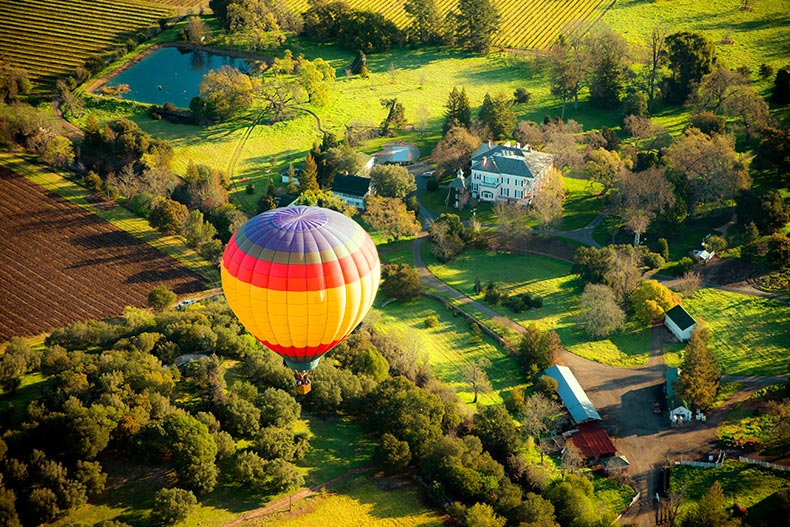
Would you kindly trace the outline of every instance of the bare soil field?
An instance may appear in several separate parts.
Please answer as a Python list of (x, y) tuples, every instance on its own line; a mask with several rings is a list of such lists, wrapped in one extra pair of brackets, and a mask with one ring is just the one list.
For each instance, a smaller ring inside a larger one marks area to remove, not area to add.
[(164, 285), (181, 295), (203, 290), (207, 286), (201, 277), (183, 265), (83, 209), (52, 193), (10, 170), (0, 167), (0, 343), (14, 336), (35, 335), (79, 320), (100, 319), (121, 315), (125, 306), (145, 307), (149, 290), (158, 285)]

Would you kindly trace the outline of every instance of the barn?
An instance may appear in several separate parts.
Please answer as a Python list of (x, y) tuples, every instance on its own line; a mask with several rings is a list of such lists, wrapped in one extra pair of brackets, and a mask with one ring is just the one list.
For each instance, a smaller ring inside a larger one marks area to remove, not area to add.
[(665, 313), (665, 325), (670, 331), (679, 341), (684, 342), (688, 341), (695, 326), (696, 322), (686, 310), (682, 306), (678, 304)]
[(575, 423), (582, 423), (588, 421), (600, 421), (601, 417), (572, 372), (567, 366), (556, 365), (544, 370), (544, 374), (557, 380), (558, 384), (558, 393), (563, 403), (567, 409)]

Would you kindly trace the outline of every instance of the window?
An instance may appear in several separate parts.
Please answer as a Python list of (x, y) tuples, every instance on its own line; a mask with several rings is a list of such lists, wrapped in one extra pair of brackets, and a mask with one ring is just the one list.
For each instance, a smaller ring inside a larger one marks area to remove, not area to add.
[(474, 183), (472, 185), (472, 190), (476, 192), (478, 189), (478, 184)]
[(480, 174), (477, 174), (477, 173), (473, 175), (473, 179), (477, 181), (479, 181), (481, 179)]
[(523, 191), (521, 190), (517, 190), (515, 191), (515, 195), (514, 197), (518, 199), (522, 199), (523, 197)]
[(505, 197), (509, 197), (509, 189), (504, 187), (500, 189), (501, 191), (501, 195)]
[(497, 186), (499, 183), (499, 178), (495, 176), (483, 176), (483, 184), (490, 186)]
[(484, 199), (489, 199), (487, 200), (493, 199), (493, 195), (491, 192), (487, 191), (483, 191), (481, 195), (481, 198)]
[(516, 186), (519, 187), (523, 187), (524, 185), (525, 180), (522, 178), (517, 178), (515, 182)]

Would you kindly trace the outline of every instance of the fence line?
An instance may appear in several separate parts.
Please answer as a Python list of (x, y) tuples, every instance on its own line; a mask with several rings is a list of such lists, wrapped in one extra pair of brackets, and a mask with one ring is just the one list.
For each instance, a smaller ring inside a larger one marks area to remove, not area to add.
[(676, 462), (676, 464), (687, 465), (695, 467), (710, 468), (717, 468), (723, 465), (720, 463), (715, 463), (695, 461), (689, 461), (681, 460)]
[(632, 488), (636, 493), (636, 494), (629, 504), (621, 514), (616, 518), (615, 522), (618, 522), (631, 507), (639, 500), (641, 496), (641, 492), (637, 491), (633, 486)]
[(764, 466), (774, 469), (784, 471), (790, 471), (790, 467), (776, 464), (755, 459), (743, 456), (739, 456), (739, 461), (757, 465)]

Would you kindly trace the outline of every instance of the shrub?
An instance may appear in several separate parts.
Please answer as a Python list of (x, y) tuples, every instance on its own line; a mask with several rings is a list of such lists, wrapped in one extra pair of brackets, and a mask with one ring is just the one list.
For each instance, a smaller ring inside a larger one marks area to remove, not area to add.
[(171, 525), (182, 521), (186, 519), (191, 511), (197, 504), (197, 499), (191, 491), (177, 488), (166, 488), (160, 490), (156, 493), (152, 516), (159, 525)]
[(776, 233), (778, 234), (773, 234), (769, 243), (768, 258), (769, 262), (774, 266), (778, 268), (784, 267), (790, 264), (790, 240), (787, 236)]
[(516, 89), (514, 93), (514, 99), (517, 104), (527, 104), (531, 98), (531, 94), (525, 88), (521, 87)]
[(705, 244), (705, 248), (709, 251), (720, 253), (727, 249), (728, 245), (726, 239), (720, 236), (714, 235), (708, 237)]
[(704, 111), (693, 114), (690, 118), (691, 125), (709, 136), (714, 135), (719, 135), (724, 134), (726, 122), (725, 118), (708, 111)]
[(154, 288), (149, 292), (147, 300), (149, 306), (156, 311), (160, 312), (172, 306), (175, 302), (177, 298), (176, 294), (163, 285), (161, 285)]
[(429, 315), (424, 321), (424, 326), (427, 328), (434, 328), (438, 326), (439, 325), (439, 321), (437, 316), (435, 315)]
[(682, 275), (692, 270), (694, 263), (692, 259), (688, 256), (684, 256), (676, 265), (674, 271), (676, 276)]
[(439, 187), (439, 183), (434, 177), (428, 179), (426, 183), (426, 190), (430, 192), (432, 192), (437, 191)]
[(653, 252), (648, 251), (642, 255), (643, 263), (650, 269), (657, 269), (661, 267), (666, 263), (664, 258), (661, 254)]
[(508, 297), (507, 293), (502, 290), (499, 285), (494, 282), (489, 282), (486, 286), (484, 292), (484, 299), (486, 303), (496, 306), (503, 302), (507, 301)]

